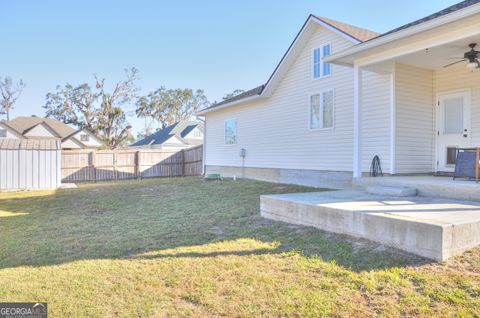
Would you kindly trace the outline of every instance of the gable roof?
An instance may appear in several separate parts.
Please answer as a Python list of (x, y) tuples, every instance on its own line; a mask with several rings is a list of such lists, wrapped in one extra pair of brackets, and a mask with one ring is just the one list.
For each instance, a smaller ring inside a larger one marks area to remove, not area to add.
[(228, 99), (222, 101), (203, 109), (202, 111), (208, 110), (214, 108), (237, 101), (240, 101), (245, 99), (249, 97), (256, 96), (261, 94), (265, 86), (266, 85), (261, 85), (257, 87), (239, 94)]
[(31, 131), (37, 127), (41, 126), (51, 134), (54, 136), (50, 137), (42, 137), (45, 138), (60, 138), (59, 134), (49, 125), (45, 122), (41, 122), (23, 131), (23, 135), (27, 137), (28, 137), (27, 134)]
[(24, 136), (19, 132), (12, 127), (8, 125), (9, 124), (5, 121), (0, 121), (0, 127), (3, 127), (19, 138), (24, 138)]
[(432, 14), (425, 17), (406, 24), (384, 33), (377, 37), (382, 37), (403, 30), (420, 24), (440, 17), (468, 7), (478, 3), (480, 3), (480, 0), (466, 0), (453, 5), (449, 7)]
[(62, 142), (67, 140), (71, 138), (76, 140), (79, 143), (83, 146), (87, 146), (85, 144), (76, 138), (72, 138), (73, 137), (80, 132), (88, 133), (90, 137), (91, 137), (101, 144), (103, 143), (95, 134), (88, 129), (86, 128), (81, 128), (77, 130), (75, 130), (70, 134), (62, 138)]
[(325, 17), (314, 15), (315, 17), (331, 26), (341, 32), (349, 36), (354, 38), (360, 42), (368, 41), (369, 40), (380, 35), (381, 34), (364, 28), (362, 28), (342, 22), (331, 19)]
[(47, 126), (61, 138), (63, 138), (71, 134), (76, 131), (74, 128), (59, 121), (54, 119), (49, 118), (33, 117), (21, 116), (4, 123), (6, 124), (23, 135), (35, 127), (42, 124)]
[[(188, 139), (189, 140), (184, 139), (191, 131), (197, 127), (203, 132), (204, 127), (204, 123), (200, 121), (185, 120), (173, 124), (150, 135), (138, 141), (131, 145), (131, 146), (135, 147), (140, 146), (159, 145), (163, 144), (171, 138), (175, 137), (187, 145), (195, 145), (200, 143), (195, 141)], [(203, 140), (199, 142), (201, 143)]]
[(245, 101), (262, 97), (264, 95), (266, 97), (273, 92), (276, 86), (294, 60), (309, 37), (314, 31), (316, 26), (320, 25), (330, 30), (351, 41), (353, 45), (372, 38), (379, 35), (378, 33), (362, 28), (334, 20), (310, 14), (300, 30), (273, 72), (268, 80), (265, 84), (252, 89), (233, 97), (210, 106), (199, 111), (198, 114), (204, 114), (213, 110), (245, 102)]

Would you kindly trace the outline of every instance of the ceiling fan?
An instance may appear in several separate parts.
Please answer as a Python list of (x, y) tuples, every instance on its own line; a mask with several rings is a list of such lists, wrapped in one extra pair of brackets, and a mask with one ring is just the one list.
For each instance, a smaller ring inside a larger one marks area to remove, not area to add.
[(468, 61), (467, 66), (467, 68), (471, 70), (472, 71), (478, 68), (480, 68), (480, 62), (478, 58), (479, 58), (480, 51), (476, 51), (475, 48), (477, 44), (475, 43), (471, 43), (470, 45), (469, 43), (470, 50), (464, 53), (464, 58), (458, 61), (445, 65), (444, 66), (445, 68), (463, 62)]

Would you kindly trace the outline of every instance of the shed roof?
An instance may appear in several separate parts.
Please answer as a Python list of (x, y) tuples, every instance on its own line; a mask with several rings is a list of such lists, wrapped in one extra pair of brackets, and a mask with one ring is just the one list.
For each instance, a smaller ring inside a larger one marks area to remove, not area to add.
[(0, 150), (20, 150), (18, 149), (27, 150), (45, 150), (50, 151), (57, 150), (61, 150), (61, 144), (60, 140), (52, 139), (22, 139), (4, 138), (0, 140)]

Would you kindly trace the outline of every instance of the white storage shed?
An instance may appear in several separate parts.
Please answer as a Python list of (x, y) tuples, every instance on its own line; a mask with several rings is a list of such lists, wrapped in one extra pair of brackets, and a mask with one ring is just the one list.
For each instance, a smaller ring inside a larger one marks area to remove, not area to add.
[(0, 139), (0, 191), (28, 190), (29, 189), (54, 189), (59, 187), (61, 183), (61, 141), (57, 139), (10, 139)]

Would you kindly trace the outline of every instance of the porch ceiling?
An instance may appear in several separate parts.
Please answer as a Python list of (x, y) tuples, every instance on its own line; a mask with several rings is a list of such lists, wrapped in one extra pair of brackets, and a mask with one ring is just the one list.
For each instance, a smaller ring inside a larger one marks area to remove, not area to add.
[[(412, 53), (395, 58), (396, 62), (410, 65), (422, 68), (435, 70), (443, 68), (446, 65), (462, 59), (465, 52), (471, 49), (467, 46), (471, 43), (478, 43), (477, 50), (480, 50), (480, 35), (475, 35), (464, 39), (451, 42), (440, 46), (428, 48)], [(467, 64), (465, 61), (465, 68)]]

